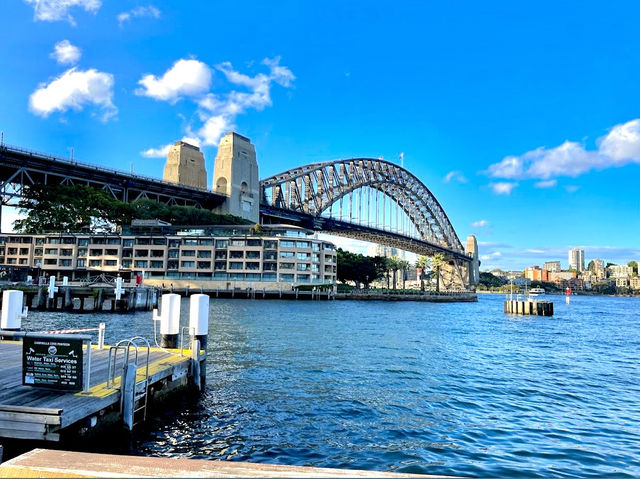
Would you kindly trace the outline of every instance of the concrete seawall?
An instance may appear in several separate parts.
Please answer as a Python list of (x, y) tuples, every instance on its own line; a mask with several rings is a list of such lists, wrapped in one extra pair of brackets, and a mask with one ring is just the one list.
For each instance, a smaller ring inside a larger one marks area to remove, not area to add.
[(473, 292), (443, 292), (439, 293), (431, 292), (410, 294), (408, 293), (399, 293), (387, 292), (383, 293), (373, 292), (366, 293), (358, 292), (351, 292), (349, 293), (337, 293), (335, 299), (340, 300), (361, 300), (384, 301), (411, 301), (434, 302), (478, 302), (477, 294)]

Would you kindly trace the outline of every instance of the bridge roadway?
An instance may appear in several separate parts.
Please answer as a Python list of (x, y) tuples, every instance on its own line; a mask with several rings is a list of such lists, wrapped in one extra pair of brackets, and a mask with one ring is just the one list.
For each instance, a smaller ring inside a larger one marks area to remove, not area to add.
[(143, 198), (148, 198), (164, 203), (213, 209), (223, 204), (227, 197), (207, 190), (162, 181), (157, 179), (125, 173), (117, 170), (99, 167), (7, 145), (0, 145), (0, 192), (3, 204), (20, 197), (22, 188), (31, 184), (83, 184), (108, 191), (117, 199), (128, 202)]

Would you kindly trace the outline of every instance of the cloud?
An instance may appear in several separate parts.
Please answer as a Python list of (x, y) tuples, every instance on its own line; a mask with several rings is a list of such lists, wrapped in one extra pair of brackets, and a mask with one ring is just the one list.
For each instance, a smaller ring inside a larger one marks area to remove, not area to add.
[[(268, 68), (268, 73), (259, 73), (253, 76), (242, 73), (234, 69), (231, 63), (225, 62), (215, 66), (215, 71), (220, 72), (231, 86), (231, 90), (223, 93), (210, 91), (211, 78), (213, 71), (205, 64), (196, 60), (179, 60), (160, 79), (151, 74), (144, 77), (138, 82), (143, 86), (135, 93), (172, 103), (187, 97), (195, 103), (198, 124), (188, 124), (185, 129), (186, 135), (204, 146), (217, 145), (221, 137), (227, 132), (234, 129), (237, 116), (252, 109), (258, 111), (272, 105), (271, 88), (275, 84), (288, 88), (292, 87), (295, 77), (289, 68), (280, 65), (280, 57), (264, 60), (260, 63)], [(143, 151), (149, 155), (161, 152), (160, 148)]]
[(500, 258), (502, 255), (503, 254), (499, 251), (496, 251), (491, 253), (483, 255), (480, 256), (480, 260), (484, 261), (495, 260), (496, 258)]
[(76, 24), (74, 18), (68, 12), (71, 7), (81, 7), (86, 11), (95, 14), (101, 6), (101, 0), (25, 0), (27, 4), (33, 5), (34, 11), (34, 21), (47, 21), (51, 22), (64, 20), (75, 26)]
[(455, 171), (451, 171), (445, 176), (444, 181), (447, 182), (456, 181), (460, 183), (467, 183), (468, 181), (461, 171), (453, 170)]
[(518, 156), (508, 156), (499, 162), (489, 166), (486, 173), (495, 178), (518, 180), (530, 179), (545, 180), (538, 183), (537, 187), (552, 187), (551, 179), (566, 176), (574, 178), (590, 171), (622, 166), (632, 163), (640, 164), (640, 119), (635, 119), (623, 124), (615, 125), (607, 135), (597, 141), (598, 148), (594, 150), (587, 150), (584, 145), (577, 142), (567, 141), (558, 146), (552, 148), (540, 147)]
[(158, 148), (150, 148), (139, 153), (144, 157), (149, 158), (165, 158), (168, 156), (169, 150), (172, 145), (171, 143), (165, 145)]
[(73, 45), (67, 40), (63, 40), (55, 44), (54, 50), (50, 55), (51, 58), (55, 59), (57, 63), (64, 65), (68, 65), (77, 63), (81, 56), (81, 49)]
[(489, 186), (493, 191), (496, 194), (510, 195), (511, 191), (518, 185), (518, 183), (504, 182), (498, 182), (494, 183), (490, 183)]
[(565, 190), (569, 193), (573, 193), (577, 192), (580, 188), (580, 186), (574, 185), (567, 185), (569, 186), (565, 186)]
[(120, 27), (122, 27), (125, 22), (131, 20), (131, 18), (140, 17), (159, 18), (161, 14), (159, 9), (152, 5), (146, 6), (140, 6), (128, 11), (119, 13), (117, 16), (117, 19)]
[(545, 252), (545, 250), (537, 249), (526, 249), (525, 251), (529, 253), (535, 254), (537, 255), (546, 253)]
[(482, 219), (483, 220), (476, 221), (471, 223), (471, 226), (476, 228), (480, 228), (485, 227), (489, 225), (489, 221)]
[(554, 180), (548, 180), (536, 182), (534, 186), (537, 188), (548, 188), (555, 187), (557, 183), (557, 180), (553, 179)]
[(113, 103), (113, 88), (114, 82), (113, 75), (92, 69), (84, 71), (74, 67), (66, 71), (59, 77), (47, 84), (42, 82), (30, 96), (29, 101), (29, 108), (34, 114), (47, 118), (53, 111), (65, 112), (69, 110), (80, 111), (87, 105), (97, 106), (98, 115), (101, 120), (105, 122), (117, 114), (117, 109)]
[(145, 96), (159, 100), (174, 103), (183, 97), (188, 96), (197, 96), (202, 94), (208, 90), (211, 82), (212, 72), (210, 68), (204, 63), (194, 59), (181, 59), (174, 63), (172, 67), (164, 73), (163, 77), (157, 77), (154, 75), (146, 75), (138, 82), (142, 87), (135, 90), (136, 95)]
[(19, 208), (11, 206), (3, 206), (2, 209), (1, 223), (2, 233), (11, 233), (15, 232), (13, 226), (13, 224), (16, 220), (25, 218), (25, 214), (21, 212)]

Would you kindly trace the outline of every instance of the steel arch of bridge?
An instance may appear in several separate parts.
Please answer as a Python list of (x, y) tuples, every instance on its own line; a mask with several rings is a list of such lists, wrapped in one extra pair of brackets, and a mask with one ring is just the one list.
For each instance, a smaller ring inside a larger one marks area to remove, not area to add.
[(407, 170), (391, 162), (368, 158), (357, 158), (311, 164), (293, 169), (260, 181), (263, 205), (282, 211), (297, 212), (318, 217), (335, 203), (345, 196), (360, 188), (368, 187), (381, 192), (393, 200), (408, 217), (417, 230), (421, 241), (432, 245), (438, 250), (446, 250), (457, 256), (464, 256), (464, 249), (451, 223), (443, 209), (431, 191), (414, 175)]

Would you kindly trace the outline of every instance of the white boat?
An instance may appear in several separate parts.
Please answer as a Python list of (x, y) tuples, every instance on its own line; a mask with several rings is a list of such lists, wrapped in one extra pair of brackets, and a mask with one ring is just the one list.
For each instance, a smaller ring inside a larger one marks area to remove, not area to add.
[(544, 288), (537, 287), (529, 290), (529, 296), (535, 297), (536, 296), (544, 295), (545, 293), (545, 292)]

